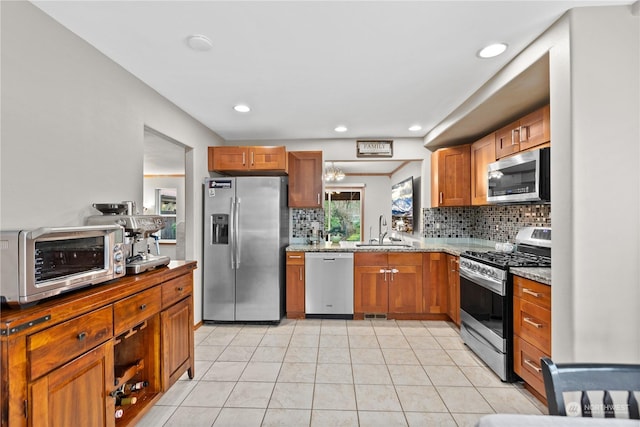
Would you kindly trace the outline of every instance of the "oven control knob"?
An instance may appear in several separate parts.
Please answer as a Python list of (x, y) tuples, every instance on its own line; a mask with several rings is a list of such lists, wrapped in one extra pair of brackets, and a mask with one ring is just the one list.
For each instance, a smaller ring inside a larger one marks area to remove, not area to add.
[(122, 253), (118, 252), (119, 253), (114, 254), (114, 261), (118, 262), (122, 261), (123, 258)]
[(115, 267), (115, 273), (118, 274), (124, 273), (123, 272), (123, 267), (120, 265), (119, 265)]

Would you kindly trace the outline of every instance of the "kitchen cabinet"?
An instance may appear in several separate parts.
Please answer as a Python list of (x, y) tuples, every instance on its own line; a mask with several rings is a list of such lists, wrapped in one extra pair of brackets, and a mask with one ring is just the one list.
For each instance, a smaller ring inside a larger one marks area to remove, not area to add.
[(448, 288), (448, 308), (447, 313), (451, 320), (459, 327), (460, 325), (460, 289), (459, 264), (459, 256), (447, 255)]
[[(0, 376), (3, 386), (0, 419), (2, 426), (122, 426), (135, 425), (171, 385), (186, 371), (192, 379), (194, 372), (193, 321), (193, 272), (196, 262), (174, 261), (169, 266), (58, 296), (29, 307), (3, 309), (0, 318)], [(143, 381), (144, 387), (135, 393), (138, 403), (121, 407), (116, 405), (116, 393), (123, 385)], [(115, 412), (121, 409), (123, 415), (116, 419)]]
[(525, 382), (527, 386), (531, 389), (543, 400), (545, 395), (544, 384), (540, 363), (540, 357), (551, 357), (551, 287), (519, 276), (514, 276), (513, 318), (514, 326), (514, 370)]
[(324, 200), (323, 183), (323, 177), (324, 169), (323, 164), (322, 151), (297, 151), (288, 153), (288, 165), (289, 185), (288, 206), (296, 208), (322, 208)]
[(193, 320), (194, 313), (193, 306), (193, 284), (190, 277), (183, 276), (169, 281), (162, 285), (162, 302), (163, 310), (160, 314), (162, 334), (162, 383), (165, 388), (171, 387), (181, 376), (184, 372), (188, 372), (188, 377), (193, 378), (193, 367), (195, 363)]
[(305, 261), (304, 252), (286, 252), (286, 314), (287, 318), (300, 319), (305, 319)]
[(460, 206), (469, 206), (471, 202), (471, 180), (470, 176), (471, 172), (471, 157), (470, 144), (458, 146), (440, 149), (432, 153), (431, 158), (431, 207)]
[(285, 146), (215, 146), (213, 147), (208, 147), (208, 170), (225, 174), (241, 174), (245, 175), (254, 174), (286, 175), (287, 157)]
[(495, 132), (495, 142), (496, 158), (501, 158), (521, 151), (525, 151), (543, 144), (550, 142), (550, 106), (546, 105), (507, 125)]
[(354, 253), (354, 316), (359, 317), (368, 314), (405, 314), (422, 312), (422, 253), (408, 253), (391, 252), (385, 253), (377, 252), (375, 253)]
[(488, 182), (487, 175), (487, 168), (489, 164), (496, 161), (496, 153), (495, 134), (493, 133), (471, 144), (471, 206), (487, 205), (487, 186)]
[(448, 293), (447, 282), (448, 278), (447, 271), (447, 254), (440, 252), (423, 253), (423, 305), (425, 313), (436, 314), (446, 314), (448, 310)]
[[(103, 427), (115, 425), (114, 410), (115, 412), (114, 400), (109, 394), (113, 384), (113, 348), (111, 340), (95, 348), (72, 360), (63, 366), (31, 382), (29, 386), (29, 398), (24, 402), (30, 402), (30, 407), (25, 407), (25, 412), (29, 413), (32, 427), (77, 426), (95, 426)], [(24, 425), (28, 424), (25, 418)]]

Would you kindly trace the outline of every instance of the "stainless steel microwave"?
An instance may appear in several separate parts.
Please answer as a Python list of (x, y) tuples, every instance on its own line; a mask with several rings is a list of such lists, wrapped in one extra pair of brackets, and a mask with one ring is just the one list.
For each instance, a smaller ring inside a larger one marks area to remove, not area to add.
[(109, 225), (70, 227), (42, 228), (32, 230), (0, 231), (0, 298), (2, 302), (13, 306), (31, 304), (43, 299), (86, 286), (100, 283), (124, 276), (126, 273), (123, 249), (124, 237), (124, 230), (120, 225)]
[(487, 178), (488, 185), (487, 190), (487, 203), (501, 203), (505, 204), (512, 203), (538, 202), (543, 203), (550, 202), (550, 148), (544, 148), (522, 153), (501, 159), (488, 165)]

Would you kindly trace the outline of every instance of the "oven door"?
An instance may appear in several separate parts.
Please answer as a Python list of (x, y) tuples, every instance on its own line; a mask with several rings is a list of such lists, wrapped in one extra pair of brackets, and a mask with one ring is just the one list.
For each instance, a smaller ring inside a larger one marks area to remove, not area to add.
[[(460, 275), (460, 298), (461, 312), (465, 312), (468, 326), (499, 351), (503, 353), (507, 352), (507, 323), (509, 319), (508, 306), (506, 299), (506, 295), (502, 295), (495, 290), (488, 287), (469, 278), (461, 270)], [(505, 287), (497, 286), (498, 289)]]

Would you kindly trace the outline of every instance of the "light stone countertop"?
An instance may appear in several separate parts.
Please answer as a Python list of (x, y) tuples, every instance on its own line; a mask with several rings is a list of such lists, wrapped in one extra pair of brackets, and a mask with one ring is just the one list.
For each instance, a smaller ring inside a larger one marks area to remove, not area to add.
[(512, 267), (509, 271), (513, 274), (519, 276), (538, 282), (551, 286), (551, 268), (537, 267)]
[[(443, 252), (451, 255), (458, 256), (463, 252), (468, 251), (486, 251), (495, 250), (495, 242), (479, 239), (431, 239), (425, 238), (420, 240), (393, 242), (385, 242), (385, 245), (407, 245), (404, 247), (357, 246), (355, 242), (340, 242), (340, 244), (332, 244), (328, 242), (323, 242), (317, 245), (303, 244), (292, 244), (286, 248), (287, 251), (305, 252)], [(548, 285), (551, 285), (551, 268), (529, 267), (512, 267), (510, 272), (516, 275)]]
[[(287, 247), (287, 251), (314, 252), (444, 252), (458, 257), (463, 252), (468, 250), (479, 251), (484, 251), (495, 250), (495, 242), (478, 239), (425, 239), (420, 240), (391, 242), (385, 242), (384, 247), (378, 246), (357, 246), (357, 242), (340, 242), (340, 244), (332, 244), (328, 242), (322, 242), (318, 245), (302, 244), (293, 244)], [(402, 247), (392, 245), (406, 245)]]

